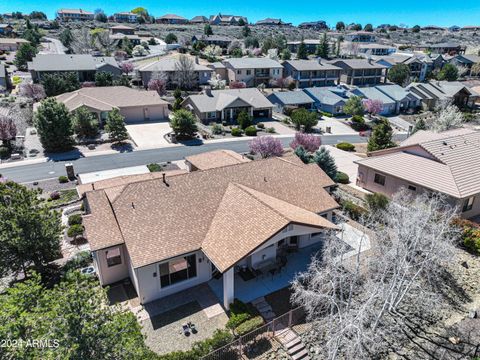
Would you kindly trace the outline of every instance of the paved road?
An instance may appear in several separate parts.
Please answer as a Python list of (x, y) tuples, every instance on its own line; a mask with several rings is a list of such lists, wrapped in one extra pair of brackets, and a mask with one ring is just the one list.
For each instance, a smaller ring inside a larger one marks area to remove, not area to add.
[[(58, 177), (65, 174), (65, 163), (72, 162), (76, 173), (82, 173), (148, 164), (154, 162), (162, 162), (178, 160), (182, 159), (187, 156), (217, 149), (229, 149), (238, 152), (248, 152), (248, 140), (237, 141), (210, 143), (199, 146), (181, 146), (114, 154), (85, 157), (74, 159), (51, 160), (46, 162), (28, 165), (20, 165), (15, 167), (0, 169), (0, 173), (9, 179), (22, 183)], [(322, 137), (322, 143), (326, 145), (333, 144), (343, 141), (354, 143), (366, 142), (366, 138), (355, 135), (328, 135)], [(285, 147), (290, 143), (293, 137), (280, 138)]]
[(66, 54), (65, 53), (66, 48), (63, 45), (60, 40), (53, 38), (45, 37), (45, 40), (49, 41), (49, 48), (51, 51), (46, 53)]

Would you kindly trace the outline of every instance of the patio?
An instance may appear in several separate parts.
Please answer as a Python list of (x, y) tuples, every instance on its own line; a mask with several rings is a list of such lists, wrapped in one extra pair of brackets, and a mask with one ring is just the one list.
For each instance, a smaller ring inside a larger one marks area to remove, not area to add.
[[(280, 272), (273, 275), (266, 273), (246, 281), (236, 272), (234, 276), (234, 297), (246, 303), (273, 292), (289, 286), (296, 274), (307, 270), (311, 257), (322, 248), (322, 243), (320, 242), (298, 250), (296, 253), (287, 254), (287, 264)], [(223, 301), (223, 276), (218, 279), (214, 278), (207, 283), (221, 302)]]

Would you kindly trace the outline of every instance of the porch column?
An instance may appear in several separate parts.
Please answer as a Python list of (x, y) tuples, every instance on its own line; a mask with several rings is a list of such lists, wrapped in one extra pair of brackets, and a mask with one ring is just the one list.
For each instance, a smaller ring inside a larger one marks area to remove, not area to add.
[(223, 292), (224, 308), (229, 311), (229, 305), (233, 302), (234, 298), (234, 269), (233, 267), (223, 274)]

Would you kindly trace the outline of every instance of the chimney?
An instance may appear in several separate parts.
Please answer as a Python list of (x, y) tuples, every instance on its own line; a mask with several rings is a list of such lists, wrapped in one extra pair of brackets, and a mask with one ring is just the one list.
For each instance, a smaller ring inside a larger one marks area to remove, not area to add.
[(210, 86), (206, 86), (205, 89), (205, 94), (210, 97), (212, 96), (212, 90)]

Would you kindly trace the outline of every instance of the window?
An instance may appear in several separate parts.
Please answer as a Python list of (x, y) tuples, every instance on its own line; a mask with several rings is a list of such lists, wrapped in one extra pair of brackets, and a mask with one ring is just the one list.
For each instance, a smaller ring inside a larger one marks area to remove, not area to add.
[(374, 177), (374, 182), (380, 185), (384, 186), (385, 184), (385, 178), (386, 180), (385, 176), (381, 175), (376, 173)]
[(207, 112), (207, 118), (209, 119), (213, 119), (217, 117), (217, 116), (216, 112)]
[(246, 70), (246, 75), (251, 75), (251, 70)]
[(122, 263), (121, 258), (120, 248), (119, 247), (109, 250), (106, 251), (107, 266), (110, 267), (112, 267), (118, 265)]
[(416, 186), (412, 185), (408, 185), (408, 190), (415, 192), (416, 192), (417, 189)]
[(237, 74), (240, 75), (241, 75), (241, 70), (237, 70)]
[(475, 197), (472, 196), (465, 200), (462, 212), (470, 211), (473, 207), (474, 199)]
[(166, 287), (174, 284), (180, 282), (193, 278), (197, 276), (196, 261), (196, 254), (185, 256), (185, 257), (176, 259), (171, 261), (160, 264), (159, 267), (161, 287)]

